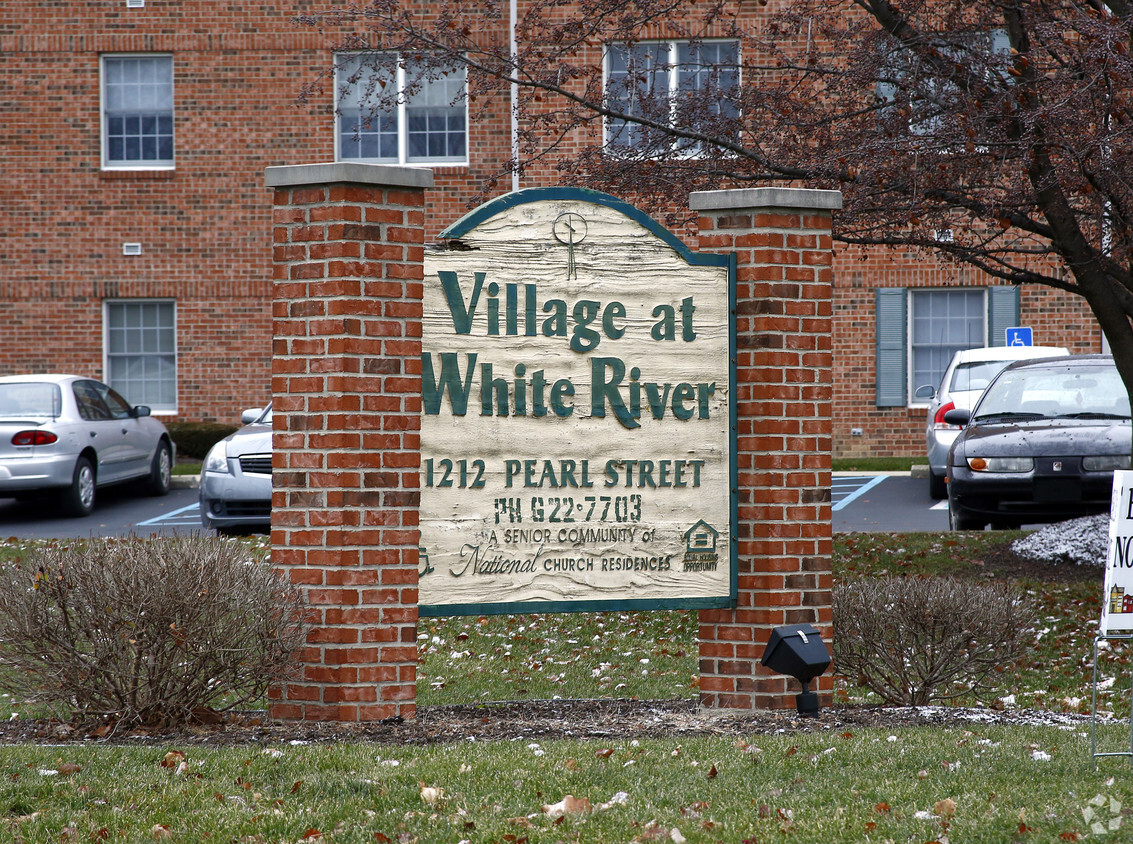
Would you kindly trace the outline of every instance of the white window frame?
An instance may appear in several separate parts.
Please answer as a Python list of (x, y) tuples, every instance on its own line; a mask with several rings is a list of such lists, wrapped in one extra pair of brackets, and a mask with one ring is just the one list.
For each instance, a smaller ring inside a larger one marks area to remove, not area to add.
[[(410, 99), (402, 93), (397, 97), (397, 157), (344, 157), (342, 147), (343, 136), (341, 107), (345, 89), (351, 84), (348, 78), (341, 78), (341, 59), (353, 60), (357, 56), (371, 55), (396, 63), (395, 85), (398, 92), (404, 92), (407, 82), (406, 63), (395, 53), (379, 51), (350, 51), (334, 53), (334, 87), (335, 95), (334, 144), (336, 161), (349, 162), (431, 166), (436, 167), (460, 167), (469, 165), (470, 139), (470, 127), (467, 91), (467, 68), (462, 66), (454, 72), (462, 75), (461, 86), (464, 92), (460, 95), (464, 126), (464, 156), (412, 157), (409, 151), (409, 118)], [(364, 79), (359, 79), (355, 84), (364, 85)], [(374, 119), (379, 119), (376, 113)]]
[[(99, 57), (100, 82), (99, 86), (100, 100), (100, 165), (102, 170), (173, 170), (176, 166), (176, 122), (175, 61), (172, 53), (106, 53)], [(147, 58), (167, 58), (170, 64), (170, 96), (169, 109), (172, 122), (171, 128), (173, 149), (171, 158), (150, 160), (109, 160), (109, 116), (107, 105), (107, 61)]]
[[(610, 104), (609, 88), (611, 81), (611, 55), (615, 49), (624, 49), (628, 46), (635, 47), (665, 45), (667, 56), (665, 62), (667, 78), (667, 94), (670, 104), (670, 126), (677, 106), (677, 99), (680, 92), (680, 78), (682, 66), (679, 54), (681, 47), (694, 43), (689, 39), (653, 39), (630, 43), (617, 42), (606, 45), (603, 51), (603, 89), (607, 104)], [(697, 40), (698, 44), (720, 44), (733, 45), (735, 52), (735, 86), (743, 86), (742, 67), (740, 60), (741, 44), (737, 39), (718, 38)], [(625, 143), (612, 137), (611, 118), (607, 116), (603, 121), (603, 140), (605, 148), (610, 149), (612, 144), (629, 149), (636, 149), (640, 143)], [(681, 150), (679, 154), (692, 158), (702, 153), (698, 144), (690, 144), (689, 149)]]
[[(979, 294), (980, 302), (980, 322), (979, 329), (973, 337), (969, 328), (968, 344), (963, 348), (979, 348), (986, 345), (988, 336), (988, 328), (990, 317), (989, 308), (988, 287), (917, 287), (907, 289), (907, 392), (910, 408), (926, 408), (930, 402), (915, 397), (915, 390), (927, 381), (917, 378), (914, 364), (915, 358), (914, 353), (917, 346), (941, 346), (946, 344), (917, 343), (915, 330), (916, 302), (919, 294), (945, 293), (950, 294)], [(946, 360), (940, 374), (931, 382), (935, 388), (938, 384), (948, 364)]]
[[(143, 404), (150, 406), (155, 415), (175, 415), (178, 410), (178, 366), (179, 360), (178, 335), (178, 309), (176, 300), (171, 298), (122, 298), (103, 300), (103, 371), (105, 375), (105, 382), (135, 405)], [(145, 353), (147, 352), (111, 354), (111, 311), (115, 306), (148, 304), (166, 305), (172, 308), (173, 372), (173, 403), (166, 403), (146, 401), (144, 396), (129, 395), (129, 390), (113, 380), (111, 362), (114, 357), (138, 357), (168, 354), (163, 352)]]

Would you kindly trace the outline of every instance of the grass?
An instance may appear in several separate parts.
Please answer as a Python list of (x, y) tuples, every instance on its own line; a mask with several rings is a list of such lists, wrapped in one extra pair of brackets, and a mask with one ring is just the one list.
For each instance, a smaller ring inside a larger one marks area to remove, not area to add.
[(833, 460), (833, 472), (899, 471), (909, 471), (913, 465), (927, 465), (927, 456), (921, 455), (916, 457), (860, 457), (838, 458)]
[[(14, 840), (31, 842), (121, 840), (284, 842), (632, 841), (767, 842), (941, 841), (988, 842), (1076, 840), (1091, 831), (1082, 811), (1091, 808), (1103, 824), (1123, 823), (1133, 787), (1123, 762), (1093, 770), (1086, 731), (1048, 728), (973, 726), (969, 729), (914, 729), (767, 735), (744, 741), (706, 737), (675, 740), (466, 743), (417, 748), (354, 745), (255, 747), (227, 749), (174, 748), (10, 747), (0, 757), (0, 805)], [(593, 810), (556, 819), (542, 809), (570, 796), (587, 800)], [(180, 757), (161, 767), (167, 753), (185, 752), (183, 773), (177, 773)]]
[[(1073, 728), (973, 724), (966, 729), (931, 728), (761, 735), (746, 738), (688, 737), (661, 740), (465, 743), (419, 748), (354, 745), (202, 749), (155, 744), (142, 748), (7, 746), (0, 755), (0, 820), (18, 841), (150, 840), (271, 842), (648, 841), (732, 842), (985, 841), (1073, 841), (1088, 834), (1122, 840), (1127, 805), (1133, 806), (1133, 783), (1125, 759), (1091, 760), (1087, 723)], [(423, 619), (419, 627), (419, 703), (423, 706), (476, 701), (601, 697), (687, 698), (696, 696), (696, 620), (694, 612), (658, 612)], [(994, 690), (967, 704), (1089, 712), (1092, 640), (1100, 614), (1101, 568), (1095, 582), (1022, 581), (1040, 609), (1032, 647), (1019, 665), (1006, 666)], [(1017, 534), (848, 534), (835, 537), (834, 567), (839, 580), (883, 574), (986, 576), (988, 547)], [(1129, 713), (1129, 658), (1123, 648), (1103, 651), (1100, 709), (1123, 717)], [(571, 794), (598, 806), (623, 791), (626, 796), (606, 808), (553, 820), (540, 809)], [(1101, 749), (1128, 748), (1129, 728), (1118, 721), (1100, 726)], [(836, 685), (837, 700), (848, 704), (871, 703), (870, 694), (842, 679)], [(184, 774), (159, 764), (170, 750), (188, 753)], [(444, 792), (433, 804), (423, 800), (422, 785)], [(0, 718), (21, 708), (0, 697)], [(0, 555), (23, 552), (10, 544)]]
[[(423, 705), (550, 698), (697, 697), (697, 621), (695, 612), (671, 612), (437, 618), (419, 622), (418, 700)], [(1092, 642), (1101, 613), (1102, 569), (1097, 568), (1097, 582), (1022, 581), (1017, 585), (1035, 601), (1039, 622), (1033, 641), (1020, 664), (1005, 667), (990, 692), (957, 700), (966, 705), (1009, 706), (1087, 713), (1090, 707)], [(836, 580), (895, 574), (938, 576), (948, 574), (981, 578), (991, 574), (983, 561), (990, 546), (1023, 535), (1017, 531), (949, 534), (841, 534), (835, 537), (833, 562)], [(1126, 697), (1116, 679), (1128, 674), (1129, 650), (1120, 644), (1104, 650), (1099, 665), (1103, 682), (1113, 681), (1113, 687), (1100, 691), (1099, 710), (1109, 712)], [(842, 678), (836, 678), (837, 702), (851, 704), (878, 704), (874, 695)]]

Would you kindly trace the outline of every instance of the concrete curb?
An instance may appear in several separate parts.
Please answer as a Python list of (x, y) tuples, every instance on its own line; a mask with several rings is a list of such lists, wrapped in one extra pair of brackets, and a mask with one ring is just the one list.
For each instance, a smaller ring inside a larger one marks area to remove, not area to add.
[(199, 475), (174, 475), (171, 479), (171, 488), (176, 489), (199, 489)]

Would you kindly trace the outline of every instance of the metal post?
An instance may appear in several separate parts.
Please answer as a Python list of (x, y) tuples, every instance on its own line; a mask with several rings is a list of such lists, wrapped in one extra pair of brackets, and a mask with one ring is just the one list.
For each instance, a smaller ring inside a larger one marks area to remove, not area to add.
[[(1098, 757), (1106, 757), (1123, 756), (1129, 758), (1131, 767), (1133, 767), (1133, 702), (1131, 702), (1130, 725), (1130, 749), (1126, 751), (1098, 752), (1095, 731), (1097, 715), (1098, 652), (1098, 644), (1100, 640), (1133, 640), (1133, 634), (1116, 634), (1112, 635), (1100, 634), (1094, 638), (1093, 649), (1093, 671), (1090, 733), (1091, 753), (1096, 769)], [(1131, 698), (1133, 698), (1133, 690), (1131, 690)]]

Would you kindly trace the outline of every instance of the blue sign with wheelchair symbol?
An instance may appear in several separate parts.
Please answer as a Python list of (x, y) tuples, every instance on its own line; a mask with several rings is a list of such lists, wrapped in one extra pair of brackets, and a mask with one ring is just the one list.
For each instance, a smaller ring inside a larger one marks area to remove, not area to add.
[(1011, 327), (1006, 329), (1006, 346), (1028, 347), (1033, 345), (1033, 333), (1031, 327)]

